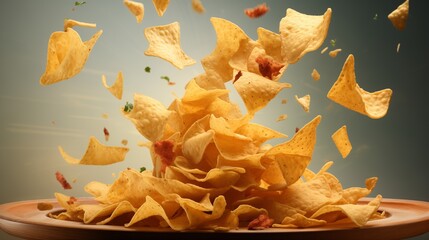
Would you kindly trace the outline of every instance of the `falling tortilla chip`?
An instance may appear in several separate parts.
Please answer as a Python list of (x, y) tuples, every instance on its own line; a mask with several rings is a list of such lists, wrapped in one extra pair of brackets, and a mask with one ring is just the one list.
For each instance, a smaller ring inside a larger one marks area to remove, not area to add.
[(174, 22), (167, 25), (149, 27), (144, 30), (144, 33), (149, 43), (149, 47), (144, 53), (149, 56), (156, 56), (161, 58), (169, 62), (179, 69), (182, 69), (186, 66), (194, 64), (195, 60), (186, 55), (181, 48), (180, 43), (180, 26), (178, 22)]
[(144, 6), (142, 3), (129, 0), (124, 0), (123, 3), (136, 18), (137, 23), (141, 23), (144, 17)]
[(291, 64), (296, 62), (308, 52), (314, 51), (319, 48), (326, 38), (331, 18), (332, 11), (329, 7), (323, 15), (308, 15), (300, 13), (292, 9), (288, 8), (286, 12), (286, 16), (280, 21), (280, 32), (282, 45), (281, 52), (284, 60)]
[(319, 72), (315, 69), (314, 68), (311, 74), (311, 75), (313, 79), (313, 80), (317, 81), (320, 80), (320, 76)]
[(310, 95), (308, 94), (302, 97), (298, 97), (296, 94), (295, 97), (295, 98), (297, 101), (301, 106), (305, 112), (309, 112), (310, 106)]
[(409, 13), (409, 0), (406, 0), (405, 2), (400, 5), (393, 11), (388, 15), (388, 18), (396, 29), (399, 30), (404, 30), (405, 28)]
[(90, 23), (82, 22), (71, 19), (65, 19), (64, 22), (64, 31), (67, 31), (68, 28), (73, 28), (75, 26), (85, 27), (94, 28), (96, 27), (96, 24), (94, 23)]
[(115, 82), (112, 86), (108, 86), (107, 83), (106, 76), (104, 75), (102, 75), (102, 82), (105, 88), (114, 96), (118, 99), (120, 100), (122, 99), (123, 89), (123, 76), (122, 72), (119, 72), (117, 76), (117, 78)]
[(331, 51), (330, 50), (329, 55), (330, 57), (335, 58), (338, 54), (338, 53), (342, 51), (342, 49), (336, 49)]
[(333, 133), (331, 137), (335, 144), (338, 150), (343, 158), (346, 158), (352, 149), (352, 145), (351, 144), (348, 136), (347, 129), (346, 125), (343, 125), (342, 127), (338, 129), (335, 133)]
[(102, 29), (93, 35), (92, 38), (85, 42), (82, 41), (78, 33), (71, 28), (68, 28), (66, 32), (54, 32), (50, 37), (48, 45), (46, 70), (40, 79), (40, 85), (48, 85), (68, 79), (78, 74), (83, 68), (91, 51), (102, 33)]
[(157, 13), (159, 16), (163, 16), (163, 15), (167, 8), (169, 4), (170, 0), (152, 0), (153, 3)]
[(124, 147), (106, 146), (100, 143), (95, 137), (91, 136), (86, 152), (81, 160), (75, 158), (66, 153), (60, 145), (58, 148), (64, 160), (70, 164), (91, 165), (107, 165), (123, 161), (129, 149)]
[(204, 7), (200, 0), (192, 0), (192, 6), (193, 10), (197, 12), (198, 13), (203, 13), (205, 12), (205, 8)]
[(374, 119), (379, 119), (386, 115), (389, 105), (392, 93), (392, 89), (385, 89), (370, 93), (359, 87), (359, 86), (356, 82), (354, 63), (354, 56), (350, 54), (347, 59), (337, 80), (331, 88), (327, 95), (328, 98), (337, 103), (345, 107)]

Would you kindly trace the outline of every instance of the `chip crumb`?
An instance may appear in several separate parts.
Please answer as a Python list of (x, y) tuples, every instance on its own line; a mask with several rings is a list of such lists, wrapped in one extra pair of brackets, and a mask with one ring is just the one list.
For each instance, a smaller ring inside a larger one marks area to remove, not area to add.
[(295, 94), (295, 98), (297, 101), (301, 106), (305, 112), (309, 112), (310, 108), (310, 95), (308, 94), (302, 97), (299, 97), (296, 95)]
[(204, 13), (205, 11), (205, 9), (203, 5), (200, 0), (192, 0), (192, 7), (195, 12), (200, 13)]
[(287, 99), (282, 99), (281, 102), (281, 104), (286, 104), (287, 103)]
[(123, 2), (124, 4), (133, 15), (135, 16), (137, 23), (141, 23), (144, 17), (144, 6), (142, 3), (134, 1), (128, 0), (124, 0)]
[(321, 54), (324, 54), (328, 49), (328, 47), (326, 47), (321, 50)]
[(41, 211), (44, 211), (53, 209), (53, 204), (44, 202), (39, 202), (37, 205), (37, 209)]
[(399, 53), (400, 47), (400, 43), (397, 44), (396, 52)]
[(109, 117), (109, 115), (105, 113), (104, 113), (100, 116), (104, 119), (108, 119)]
[(330, 50), (329, 55), (330, 57), (335, 58), (338, 54), (338, 53), (342, 51), (342, 49), (336, 49), (331, 51)]
[(267, 7), (266, 3), (262, 3), (262, 4), (255, 6), (257, 7), (245, 9), (244, 12), (249, 18), (257, 18), (263, 16), (267, 12), (269, 11), (269, 7)]
[(319, 72), (315, 69), (314, 68), (311, 74), (312, 78), (316, 81), (320, 80), (320, 76)]
[(276, 122), (282, 121), (286, 119), (287, 119), (287, 114), (283, 114), (279, 115), (279, 116), (276, 120)]

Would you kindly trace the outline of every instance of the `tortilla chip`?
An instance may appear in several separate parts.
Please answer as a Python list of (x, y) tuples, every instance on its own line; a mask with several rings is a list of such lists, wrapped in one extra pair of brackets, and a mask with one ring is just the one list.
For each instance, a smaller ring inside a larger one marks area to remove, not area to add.
[(149, 27), (144, 30), (144, 33), (149, 43), (149, 47), (144, 53), (148, 56), (156, 56), (161, 58), (169, 62), (179, 69), (182, 69), (186, 66), (193, 65), (196, 61), (185, 54), (180, 45), (180, 26), (178, 22), (174, 22), (166, 25), (159, 26)]
[(279, 92), (285, 88), (290, 88), (291, 85), (287, 83), (282, 83), (269, 80), (259, 75), (253, 73), (247, 72), (243, 72), (241, 77), (233, 84), (235, 88), (240, 95), (244, 102), (246, 107), (249, 114), (253, 114), (265, 107)]
[(306, 94), (308, 95), (302, 96), (304, 97), (299, 97), (296, 95), (295, 94), (295, 98), (297, 101), (301, 106), (305, 112), (309, 112), (310, 108), (310, 95)]
[(90, 23), (82, 22), (71, 19), (65, 19), (64, 22), (64, 31), (67, 31), (68, 28), (73, 28), (75, 26), (87, 27), (91, 28), (95, 28), (96, 26), (96, 24), (94, 23)]
[(87, 149), (84, 155), (81, 160), (75, 158), (66, 153), (60, 145), (58, 148), (60, 153), (66, 162), (71, 164), (92, 165), (107, 165), (123, 161), (126, 155), (129, 150), (128, 148), (122, 147), (106, 146), (100, 143), (96, 138), (92, 136), (89, 141)]
[(311, 74), (311, 75), (313, 79), (313, 80), (317, 81), (320, 80), (320, 76), (319, 72), (315, 69), (314, 68)]
[(170, 0), (152, 0), (153, 3), (157, 13), (159, 16), (163, 16), (163, 15), (165, 12), (169, 4)]
[(401, 31), (405, 29), (408, 18), (409, 12), (409, 0), (407, 0), (400, 5), (393, 11), (388, 15), (388, 18), (396, 29)]
[(128, 9), (136, 18), (137, 23), (141, 23), (144, 17), (144, 6), (142, 3), (130, 0), (124, 0), (123, 2), (124, 4)]
[(351, 144), (348, 136), (347, 129), (346, 125), (344, 125), (340, 128), (334, 133), (331, 136), (336, 146), (342, 157), (342, 158), (346, 158), (352, 149), (352, 145)]
[(197, 12), (198, 13), (203, 13), (205, 12), (205, 8), (204, 7), (200, 0), (192, 0), (192, 6), (193, 10)]
[(89, 55), (98, 39), (101, 35), (103, 31), (101, 30), (94, 34), (87, 42), (83, 42), (77, 32), (71, 28), (68, 28), (66, 32), (53, 32), (50, 38), (48, 45), (46, 70), (40, 78), (40, 85), (48, 85), (68, 79), (76, 75), (81, 71), (85, 64)]
[(122, 99), (123, 87), (123, 76), (121, 71), (119, 71), (115, 82), (113, 85), (109, 86), (107, 84), (106, 76), (104, 75), (102, 75), (102, 82), (104, 87), (114, 96), (118, 99), (120, 100)]
[(329, 7), (323, 15), (308, 15), (300, 13), (292, 9), (288, 8), (286, 12), (286, 16), (280, 21), (280, 31), (282, 47), (281, 51), (283, 59), (289, 63), (295, 63), (308, 52), (314, 51), (319, 48), (326, 38), (331, 18), (332, 11)]
[(385, 89), (375, 92), (370, 93), (359, 87), (359, 86), (356, 82), (356, 78), (354, 64), (354, 55), (349, 55), (337, 80), (331, 88), (327, 95), (328, 98), (337, 103), (349, 109), (367, 116), (373, 119), (379, 119), (386, 115), (389, 105), (392, 93), (392, 89)]

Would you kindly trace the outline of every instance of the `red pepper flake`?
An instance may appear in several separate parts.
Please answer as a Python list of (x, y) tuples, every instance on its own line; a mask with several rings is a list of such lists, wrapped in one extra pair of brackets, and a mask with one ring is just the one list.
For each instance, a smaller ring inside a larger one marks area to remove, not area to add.
[(110, 134), (108, 130), (106, 130), (108, 129), (104, 127), (103, 132), (104, 132), (105, 140), (108, 141), (110, 136)]
[(273, 219), (269, 218), (270, 217), (266, 214), (260, 214), (258, 217), (251, 221), (248, 225), (248, 229), (251, 230), (262, 230), (268, 228), (269, 228), (273, 225), (274, 221)]
[(71, 205), (75, 203), (78, 199), (76, 197), (70, 196), (69, 201), (68, 199), (67, 204)]
[(235, 76), (233, 82), (234, 83), (242, 76), (242, 72), (240, 70)]
[(161, 169), (162, 172), (165, 172), (166, 167), (172, 165), (175, 155), (173, 149), (174, 151), (174, 142), (170, 140), (162, 140), (164, 141), (159, 141), (154, 143), (154, 152), (158, 155), (160, 156), (162, 164)]
[(57, 181), (61, 184), (64, 189), (72, 189), (71, 185), (68, 182), (65, 178), (63, 174), (60, 172), (58, 171), (55, 173)]
[(297, 133), (300, 129), (297, 127), (295, 129), (295, 133)]
[(255, 60), (257, 64), (258, 62), (259, 67), (259, 71), (263, 77), (269, 78), (271, 80), (280, 73), (280, 69), (284, 67), (286, 65), (276, 62), (272, 59), (267, 58), (259, 56)]
[(267, 3), (263, 3), (253, 8), (249, 8), (244, 10), (244, 12), (248, 17), (253, 18), (257, 18), (263, 15), (267, 12), (269, 11), (269, 9), (266, 4)]

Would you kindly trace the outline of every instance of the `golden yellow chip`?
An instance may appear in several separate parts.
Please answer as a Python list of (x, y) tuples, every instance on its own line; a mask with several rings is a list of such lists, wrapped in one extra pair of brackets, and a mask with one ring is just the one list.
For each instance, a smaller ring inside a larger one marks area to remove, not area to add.
[(310, 102), (311, 98), (309, 94), (306, 95), (302, 97), (297, 97), (299, 96), (295, 95), (295, 98), (297, 101), (301, 106), (305, 112), (309, 112), (310, 108)]
[(200, 0), (192, 0), (192, 6), (193, 10), (197, 12), (198, 13), (203, 13), (205, 12), (205, 8), (204, 7)]
[(102, 82), (104, 87), (114, 96), (118, 99), (120, 100), (122, 99), (123, 89), (123, 75), (121, 71), (119, 71), (115, 82), (113, 85), (109, 86), (107, 84), (106, 76), (104, 75), (102, 75)]
[(316, 129), (322, 119), (320, 115), (316, 117), (297, 132), (290, 141), (277, 145), (266, 152), (263, 158), (263, 163), (269, 167), (276, 174), (265, 174), (262, 179), (269, 183), (275, 183), (279, 178), (278, 173), (280, 173), (282, 178), (285, 180), (285, 184), (289, 186), (297, 181), (301, 176), (310, 162), (316, 141)]
[(286, 16), (280, 21), (281, 51), (283, 59), (289, 63), (295, 63), (308, 52), (313, 51), (319, 48), (326, 38), (331, 18), (332, 11), (329, 7), (323, 15), (308, 15), (301, 13), (289, 8), (286, 12)]
[(64, 31), (67, 31), (68, 28), (73, 28), (75, 26), (87, 27), (91, 28), (95, 28), (96, 26), (96, 24), (94, 23), (90, 23), (82, 22), (71, 19), (65, 19), (64, 22)]
[(159, 16), (163, 16), (163, 15), (167, 8), (169, 4), (170, 0), (152, 0), (153, 3), (157, 13)]
[(317, 81), (320, 80), (320, 76), (319, 72), (315, 69), (314, 68), (311, 74), (311, 75), (313, 79), (313, 80)]
[(234, 86), (237, 91), (240, 95), (244, 102), (246, 107), (249, 114), (253, 114), (265, 107), (279, 92), (285, 88), (289, 88), (292, 86), (287, 83), (283, 83), (272, 81), (261, 76), (253, 73), (247, 72), (243, 72), (241, 77), (236, 81), (234, 82)]
[(84, 155), (81, 160), (75, 158), (66, 153), (60, 145), (58, 148), (65, 161), (71, 164), (92, 165), (107, 165), (123, 161), (129, 149), (124, 147), (106, 146), (100, 143), (93, 135), (90, 139), (87, 149)]
[(149, 140), (153, 142), (157, 141), (162, 137), (164, 130), (165, 125), (166, 125), (171, 112), (160, 102), (150, 97), (143, 95), (139, 94), (135, 94), (133, 107), (131, 111), (123, 111), (124, 116), (131, 120), (134, 124), (137, 130), (145, 137)]
[(149, 47), (144, 53), (149, 56), (156, 56), (161, 58), (169, 62), (179, 69), (182, 69), (186, 66), (193, 65), (196, 61), (185, 54), (180, 45), (180, 26), (178, 22), (174, 22), (166, 25), (159, 26), (149, 27), (144, 30), (144, 33), (149, 43)]
[(258, 43), (262, 46), (266, 53), (267, 54), (275, 59), (276, 61), (284, 63), (283, 60), (281, 53), (281, 48), (282, 46), (280, 34), (276, 33), (261, 27), (260, 26), (257, 30), (258, 38)]
[(342, 157), (342, 158), (346, 158), (352, 149), (352, 146), (348, 136), (347, 129), (346, 125), (343, 125), (343, 126), (333, 133), (331, 137), (335, 144)]
[(123, 2), (124, 4), (128, 9), (136, 18), (137, 23), (141, 23), (144, 17), (144, 6), (142, 3), (130, 0), (124, 0)]
[(337, 103), (345, 107), (374, 119), (378, 119), (382, 117), (387, 113), (392, 93), (392, 89), (385, 89), (375, 92), (370, 93), (360, 88), (356, 81), (354, 62), (354, 55), (349, 55), (337, 80), (331, 88), (327, 95), (328, 98)]
[(83, 42), (77, 32), (71, 28), (68, 28), (66, 32), (54, 32), (50, 37), (48, 45), (46, 69), (40, 79), (40, 85), (47, 85), (59, 82), (71, 78), (80, 72), (84, 66), (90, 53), (98, 39), (102, 33), (102, 29), (95, 34), (87, 42)]
[(405, 29), (408, 18), (409, 12), (409, 0), (407, 0), (400, 5), (393, 11), (388, 15), (388, 18), (396, 29), (398, 30), (402, 30)]
[(330, 50), (329, 55), (330, 57), (335, 58), (338, 54), (338, 53), (342, 51), (342, 49), (336, 49), (331, 51)]
[(215, 76), (225, 82), (230, 81), (233, 77), (233, 69), (230, 67), (229, 62), (233, 55), (236, 53), (240, 46), (240, 41), (248, 41), (250, 39), (242, 29), (235, 24), (225, 19), (212, 17), (211, 20), (213, 26), (216, 33), (217, 38), (216, 47), (212, 53), (202, 59), (201, 62), (207, 74), (210, 75)]

